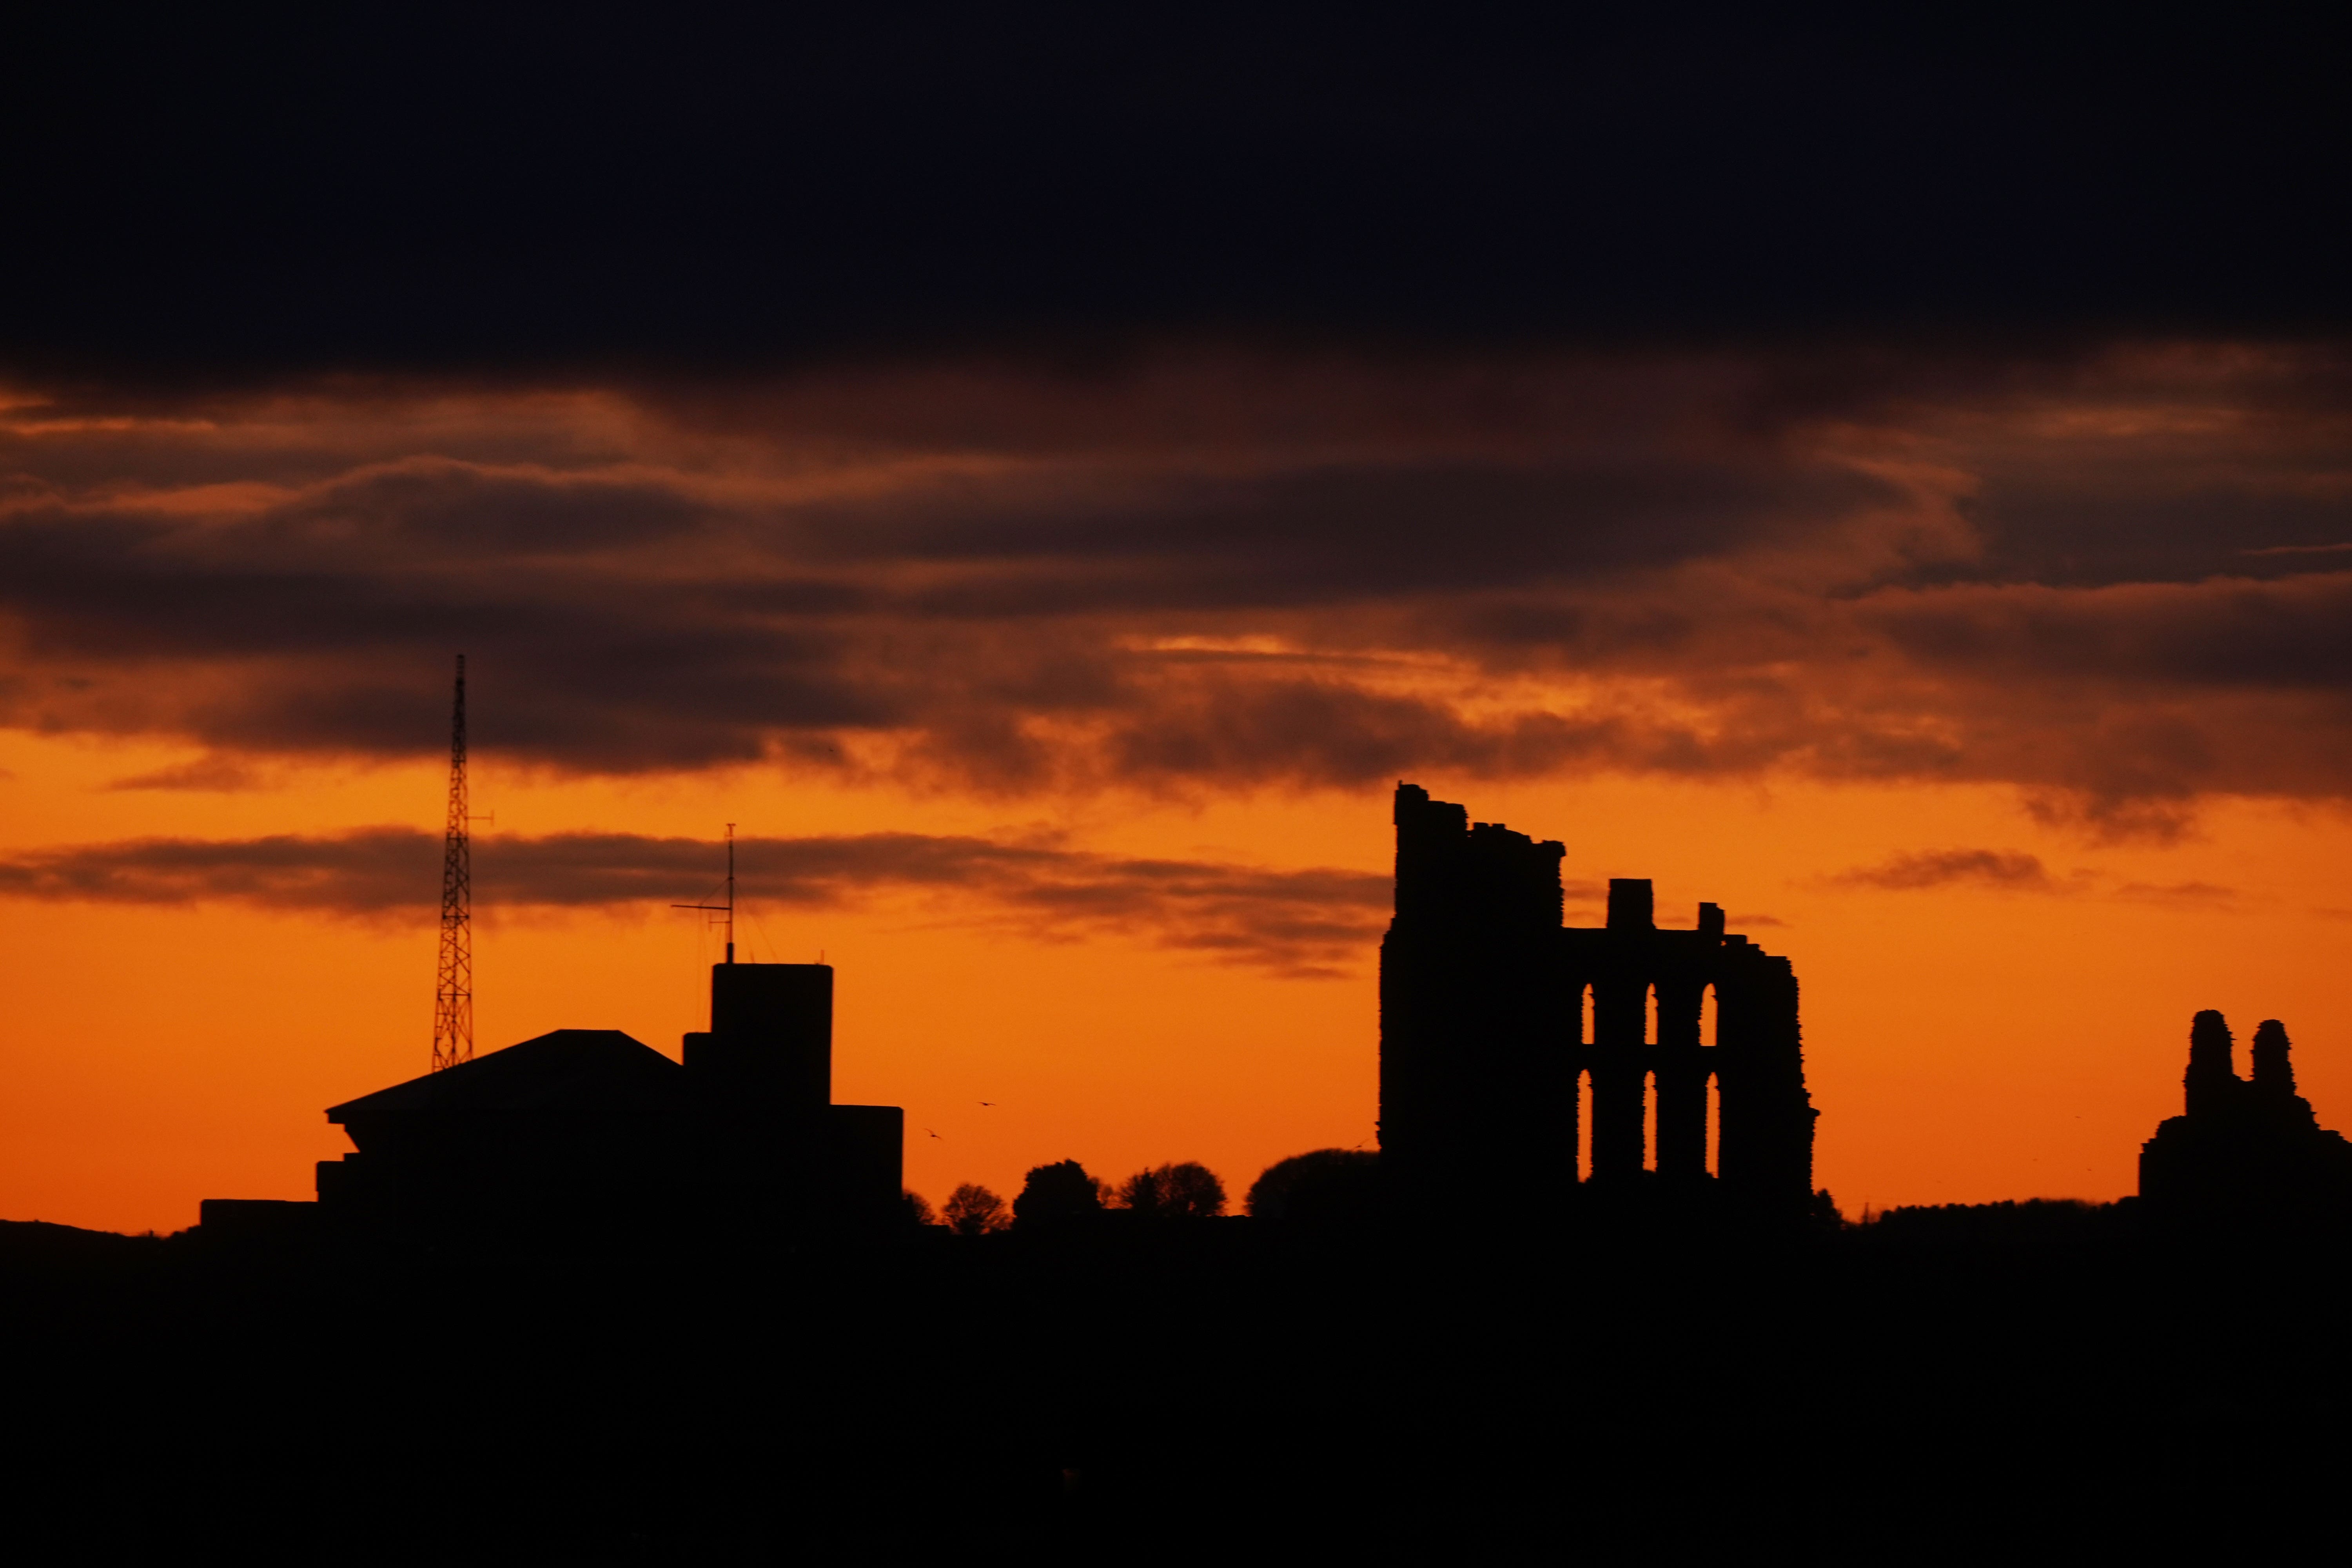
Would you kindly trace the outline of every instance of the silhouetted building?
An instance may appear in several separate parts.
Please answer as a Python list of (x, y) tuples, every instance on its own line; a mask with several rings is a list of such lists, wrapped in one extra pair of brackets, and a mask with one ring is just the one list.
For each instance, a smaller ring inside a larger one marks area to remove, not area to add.
[(318, 1166), (320, 1218), (334, 1229), (446, 1234), (579, 1236), (709, 1225), (730, 1228), (886, 1226), (900, 1214), (903, 1112), (898, 1108), (831, 1103), (832, 969), (827, 965), (719, 964), (712, 972), (712, 1028), (685, 1036), (683, 1065), (618, 1031), (562, 1029), (329, 1109), (328, 1120), (344, 1128), (357, 1152)]
[[(1812, 1110), (1803, 1077), (1796, 980), (1790, 963), (1727, 931), (1720, 908), (1701, 903), (1695, 930), (1657, 928), (1650, 880), (1612, 879), (1603, 928), (1564, 927), (1559, 844), (1467, 819), (1466, 810), (1401, 783), (1395, 795), (1396, 913), (1382, 944), (1380, 1140), (1390, 1191), (1409, 1207), (1457, 1214), (1504, 1212), (1552, 1198), (1578, 1170), (1581, 1084), (1591, 1083), (1590, 1188), (1712, 1194), (1752, 1214), (1801, 1221), (1811, 1198)], [(1716, 1086), (1720, 1128), (1710, 1128), (1709, 1084)]]
[(2288, 1036), (2278, 1019), (2261, 1023), (2252, 1042), (2252, 1079), (2241, 1079), (2235, 1070), (2233, 1037), (2220, 1011), (2204, 1010), (2193, 1017), (2185, 1088), (2185, 1114), (2165, 1120), (2142, 1148), (2139, 1194), (2152, 1207), (2177, 1213), (2245, 1215), (2352, 1207), (2352, 1146), (2342, 1134), (2319, 1128), (2312, 1105), (2295, 1090)]

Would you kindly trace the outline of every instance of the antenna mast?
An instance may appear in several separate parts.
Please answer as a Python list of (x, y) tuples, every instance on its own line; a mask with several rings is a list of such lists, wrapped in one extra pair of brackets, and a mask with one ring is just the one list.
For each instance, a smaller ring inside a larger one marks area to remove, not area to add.
[(735, 962), (734, 921), (736, 892), (734, 823), (726, 824), (727, 874), (724, 904), (673, 904), (672, 908), (723, 913), (726, 934), (725, 963), (730, 965)]
[(471, 1059), (474, 1056), (472, 977), (470, 938), (470, 858), (465, 704), (465, 657), (457, 655), (452, 728), (451, 760), (445, 844), (432, 1069), (436, 1072)]

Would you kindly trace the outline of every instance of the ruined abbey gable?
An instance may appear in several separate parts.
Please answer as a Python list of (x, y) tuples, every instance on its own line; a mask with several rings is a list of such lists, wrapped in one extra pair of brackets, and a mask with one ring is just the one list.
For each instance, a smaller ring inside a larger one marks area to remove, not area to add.
[(1381, 1147), (1394, 1193), (1412, 1207), (1459, 1213), (1487, 1210), (1559, 1190), (1588, 1149), (1585, 1189), (1709, 1196), (1756, 1215), (1800, 1218), (1811, 1199), (1814, 1112), (1804, 1083), (1796, 980), (1790, 963), (1727, 931), (1720, 908), (1701, 903), (1694, 930), (1657, 927), (1649, 880), (1612, 879), (1603, 927), (1564, 926), (1559, 844), (1467, 819), (1466, 810), (1401, 784), (1395, 795), (1396, 910), (1381, 951)]

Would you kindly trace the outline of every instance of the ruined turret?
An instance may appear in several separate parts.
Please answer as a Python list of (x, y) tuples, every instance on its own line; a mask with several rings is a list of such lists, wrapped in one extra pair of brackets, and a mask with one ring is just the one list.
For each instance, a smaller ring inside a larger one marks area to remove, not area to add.
[(2203, 1119), (2226, 1114), (2234, 1104), (2242, 1085), (2235, 1069), (2234, 1039), (2221, 1013), (2209, 1008), (2197, 1014), (2191, 1023), (2189, 1059), (2184, 1080), (2187, 1114), (2192, 1118)]
[(2139, 1191), (2153, 1210), (2175, 1215), (2248, 1216), (2352, 1210), (2352, 1146), (2341, 1134), (2320, 1128), (2310, 1102), (2296, 1093), (2287, 1032), (2278, 1019), (2263, 1021), (2253, 1038), (2251, 1079), (2240, 1079), (2235, 1070), (2232, 1036), (2221, 1013), (2206, 1009), (2192, 1021), (2189, 1065), (2185, 1077), (2185, 1114), (2166, 1120), (2142, 1148)]
[(2271, 1019), (2259, 1025), (2252, 1046), (2252, 1084), (2258, 1095), (2271, 1101), (2297, 1099), (2290, 1054), (2290, 1042), (2280, 1020)]

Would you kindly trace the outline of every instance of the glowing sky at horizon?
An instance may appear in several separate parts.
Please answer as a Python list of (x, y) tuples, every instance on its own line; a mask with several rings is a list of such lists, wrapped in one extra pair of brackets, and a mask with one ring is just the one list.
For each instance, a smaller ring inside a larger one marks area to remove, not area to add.
[(2323, 1123), (2352, 1121), (2352, 1037), (2330, 980), (2350, 935), (2352, 396), (2328, 355), (2271, 344), (2157, 342), (2043, 363), (1858, 365), (1719, 355), (1397, 362), (1182, 353), (1080, 374), (971, 364), (808, 374), (724, 388), (382, 384), (82, 403), (24, 389), (0, 413), (0, 925), (14, 962), (0, 1058), (0, 1217), (172, 1230), (207, 1195), (306, 1196), (311, 1162), (346, 1148), (320, 1110), (422, 1069), (427, 1047), (448, 655), (468, 654), (479, 808), (478, 1037), (485, 1049), (561, 1026), (620, 1027), (667, 1052), (700, 1018), (711, 934), (667, 907), (716, 880), (721, 822), (747, 836), (748, 954), (838, 964), (837, 1098), (907, 1106), (908, 1182), (929, 1197), (1073, 1155), (1101, 1175), (1200, 1158), (1235, 1193), (1285, 1154), (1370, 1142), (1388, 788), (1400, 777), (1567, 848), (1571, 885), (1649, 875), (1669, 924), (1706, 899), (1799, 968), (1823, 1184), (1846, 1205), (2128, 1193), (2138, 1143), (2176, 1104), (2190, 1014), (2284, 1019)]

